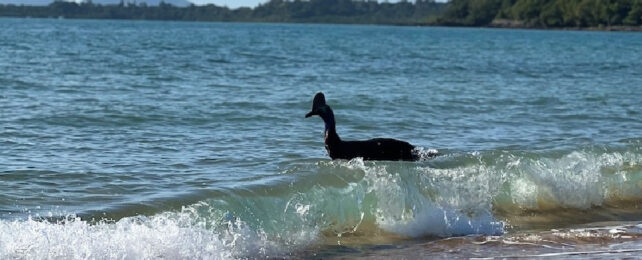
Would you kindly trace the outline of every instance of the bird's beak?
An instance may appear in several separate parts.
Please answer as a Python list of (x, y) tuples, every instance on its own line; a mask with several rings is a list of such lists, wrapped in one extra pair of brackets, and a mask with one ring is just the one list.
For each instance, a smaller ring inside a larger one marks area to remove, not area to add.
[(311, 116), (315, 115), (314, 111), (312, 111), (308, 113), (305, 115), (305, 118), (311, 117)]

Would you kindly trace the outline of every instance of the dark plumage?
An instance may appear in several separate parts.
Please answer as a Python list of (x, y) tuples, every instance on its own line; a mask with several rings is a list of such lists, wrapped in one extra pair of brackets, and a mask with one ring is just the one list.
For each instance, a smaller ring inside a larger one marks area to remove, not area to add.
[(349, 159), (361, 157), (365, 160), (402, 160), (409, 161), (418, 159), (417, 155), (413, 153), (414, 146), (407, 142), (388, 138), (378, 138), (362, 141), (342, 141), (336, 132), (335, 118), (332, 109), (326, 103), (325, 98), (323, 93), (319, 92), (314, 97), (312, 109), (305, 117), (307, 118), (314, 115), (320, 116), (325, 121), (325, 147), (329, 155), (333, 159)]

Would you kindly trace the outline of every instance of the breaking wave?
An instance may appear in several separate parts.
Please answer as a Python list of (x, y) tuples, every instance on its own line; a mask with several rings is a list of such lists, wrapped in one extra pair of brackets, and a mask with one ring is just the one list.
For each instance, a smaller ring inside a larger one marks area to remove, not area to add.
[(449, 237), (475, 234), (500, 235), (508, 229), (524, 227), (536, 222), (561, 226), (558, 216), (550, 212), (582, 212), (582, 217), (568, 222), (618, 220), (623, 214), (604, 214), (625, 211), (640, 217), (634, 206), (642, 200), (642, 150), (638, 142), (615, 147), (589, 147), (567, 151), (492, 151), (465, 153), (451, 152), (432, 160), (417, 162), (365, 162), (359, 159), (348, 161), (294, 161), (281, 171), (277, 178), (265, 183), (226, 189), (197, 203), (184, 206), (180, 211), (167, 211), (147, 216), (133, 216), (114, 220), (102, 219), (98, 216), (84, 217), (69, 216), (61, 220), (42, 219), (0, 220), (0, 258), (94, 258), (145, 259), (162, 257), (174, 259), (193, 258), (209, 258), (218, 259), (253, 256), (276, 257), (300, 254), (309, 248), (325, 244), (369, 243), (375, 241), (424, 237)]

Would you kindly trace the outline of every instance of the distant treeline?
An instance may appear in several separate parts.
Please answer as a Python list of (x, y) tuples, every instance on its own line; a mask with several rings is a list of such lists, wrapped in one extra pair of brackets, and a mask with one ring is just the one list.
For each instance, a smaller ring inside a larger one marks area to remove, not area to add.
[(380, 3), (375, 0), (271, 0), (254, 8), (242, 8), (234, 9), (213, 5), (178, 7), (162, 3), (157, 6), (148, 6), (144, 4), (130, 4), (122, 2), (118, 5), (97, 5), (88, 0), (82, 3), (68, 2), (58, 0), (47, 6), (32, 6), (0, 5), (0, 16), (19, 17), (53, 17), (103, 19), (174, 20), (191, 21), (222, 21), (267, 22), (324, 23), (395, 24), (402, 25), (488, 26), (507, 26), (544, 28), (634, 26), (642, 26), (642, 0), (453, 0), (447, 3), (439, 3), (432, 0), (401, 1), (396, 3)]
[(444, 14), (437, 22), (444, 25), (473, 26), (488, 26), (488, 25), (549, 28), (576, 27), (630, 26), (638, 26), (642, 24), (642, 0), (452, 0)]
[(88, 1), (81, 3), (57, 1), (47, 6), (32, 6), (0, 5), (0, 16), (19, 17), (54, 17), (100, 19), (125, 19), (158, 20), (203, 21), (236, 21), (259, 22), (295, 22), (393, 24), (407, 25), (414, 24), (427, 24), (435, 21), (437, 17), (445, 11), (447, 5), (443, 3), (437, 3), (433, 0), (418, 0), (414, 2), (403, 1), (396, 3), (380, 3), (375, 0), (311, 0), (307, 1), (299, 0), (290, 1), (284, 0), (272, 0), (253, 8), (242, 8), (234, 9), (213, 5), (178, 7), (163, 3), (157, 6), (148, 6), (144, 4), (130, 4), (122, 2), (118, 5), (98, 5)]

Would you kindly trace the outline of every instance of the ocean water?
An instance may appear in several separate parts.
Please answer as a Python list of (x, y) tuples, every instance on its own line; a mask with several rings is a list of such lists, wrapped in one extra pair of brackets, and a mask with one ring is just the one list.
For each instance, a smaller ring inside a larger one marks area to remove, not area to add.
[[(256, 258), (451, 257), (554, 256), (565, 258), (642, 256), (642, 56), (642, 34), (634, 33), (368, 26), (15, 19), (0, 19), (0, 259), (209, 259)], [(423, 150), (438, 149), (442, 156), (415, 162), (330, 161), (323, 146), (323, 123), (318, 117), (303, 119), (317, 91), (323, 91), (336, 116), (339, 136), (349, 140), (388, 137), (406, 140)]]

